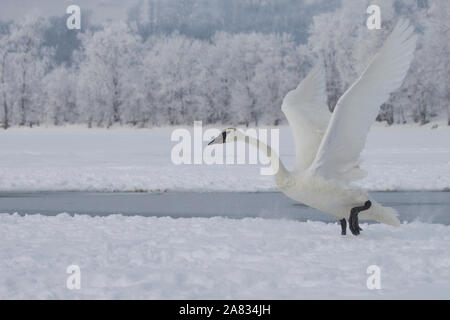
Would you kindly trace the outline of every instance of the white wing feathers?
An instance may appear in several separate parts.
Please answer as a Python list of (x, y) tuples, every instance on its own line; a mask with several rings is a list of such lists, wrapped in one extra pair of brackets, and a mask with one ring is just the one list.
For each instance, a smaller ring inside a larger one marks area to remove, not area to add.
[(295, 168), (305, 170), (309, 167), (314, 159), (319, 146), (327, 127), (331, 114), (328, 109), (327, 104), (325, 74), (322, 66), (317, 65), (299, 85), (296, 89), (288, 93), (283, 101), (282, 110), (288, 120), (293, 133), (296, 146), (296, 161)]
[(360, 154), (364, 146), (369, 129), (375, 119), (381, 104), (388, 100), (390, 93), (399, 88), (403, 81), (413, 58), (417, 37), (413, 34), (414, 28), (410, 26), (408, 21), (400, 21), (394, 29), (379, 52), (359, 78), (345, 93), (338, 101), (326, 132), (315, 159), (310, 168), (314, 173), (329, 179), (336, 179), (350, 181), (361, 178), (361, 171), (358, 167)]

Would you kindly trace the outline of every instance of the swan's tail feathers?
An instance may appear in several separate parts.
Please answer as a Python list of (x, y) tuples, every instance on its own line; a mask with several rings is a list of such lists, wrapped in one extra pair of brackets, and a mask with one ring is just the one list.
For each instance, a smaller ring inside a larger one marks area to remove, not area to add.
[(398, 218), (398, 212), (394, 208), (388, 207), (384, 207), (378, 203), (372, 200), (372, 205), (370, 209), (366, 211), (362, 211), (359, 215), (361, 219), (365, 219), (378, 221), (378, 222), (394, 226), (399, 226), (400, 222)]

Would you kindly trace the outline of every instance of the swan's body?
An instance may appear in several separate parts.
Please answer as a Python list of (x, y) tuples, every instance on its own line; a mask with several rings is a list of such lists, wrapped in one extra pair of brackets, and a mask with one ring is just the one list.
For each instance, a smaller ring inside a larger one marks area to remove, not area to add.
[(323, 69), (319, 66), (313, 69), (297, 88), (287, 94), (283, 101), (282, 110), (286, 116), (293, 132), (296, 148), (296, 161), (294, 170), (289, 172), (279, 160), (279, 156), (263, 143), (235, 129), (228, 129), (210, 143), (223, 143), (235, 140), (247, 142), (265, 152), (271, 160), (272, 167), (276, 172), (275, 176), (276, 182), (281, 191), (289, 197), (319, 210), (330, 214), (340, 221), (345, 235), (346, 219), (349, 219), (351, 232), (355, 235), (359, 234), (358, 216), (363, 219), (374, 220), (395, 226), (399, 225), (395, 210), (381, 205), (372, 200), (364, 190), (350, 183), (365, 176), (365, 172), (359, 168), (360, 154), (364, 147), (367, 135), (382, 103), (389, 99), (389, 94), (400, 87), (412, 61), (416, 40), (412, 26), (406, 21), (400, 21), (382, 48), (359, 78), (344, 94), (339, 100), (332, 115), (328, 110), (326, 102), (325, 77)]

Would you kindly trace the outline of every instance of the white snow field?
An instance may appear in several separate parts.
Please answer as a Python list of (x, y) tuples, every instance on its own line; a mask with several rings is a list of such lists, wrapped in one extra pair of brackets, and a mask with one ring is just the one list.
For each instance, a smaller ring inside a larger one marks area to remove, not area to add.
[[(0, 213), (0, 299), (24, 298), (43, 299), (126, 299), (131, 298), (160, 299), (250, 299), (325, 298), (336, 299), (439, 298), (450, 299), (450, 226), (413, 222), (396, 228), (377, 224), (362, 224), (363, 232), (359, 237), (340, 235), (340, 226), (334, 224), (268, 219), (191, 218), (187, 219), (128, 217), (113, 215), (106, 217), (61, 214), (55, 217), (38, 215), (20, 216)], [(239, 166), (173, 165), (170, 160), (170, 152), (175, 143), (170, 141), (171, 129), (91, 129), (70, 127), (56, 128), (10, 129), (0, 133), (0, 191), (86, 190), (97, 191), (158, 191), (162, 190), (217, 191), (264, 191), (276, 189), (272, 177), (259, 175), (259, 166)], [(390, 127), (374, 126), (369, 137), (363, 167), (369, 171), (369, 176), (359, 184), (371, 190), (450, 190), (450, 127), (440, 127), (433, 130), (428, 127)], [(294, 160), (293, 142), (288, 127), (281, 128), (281, 157), (290, 168)], [(81, 269), (81, 290), (69, 290), (66, 286), (68, 265), (78, 265)], [(366, 283), (368, 278), (367, 267), (377, 265), (381, 271), (381, 290), (368, 290)]]
[[(377, 224), (371, 225), (361, 224), (364, 231), (359, 237), (340, 235), (340, 227), (336, 224), (313, 222), (303, 223), (285, 220), (204, 218), (181, 219), (110, 216), (103, 218), (62, 214), (55, 217), (7, 215), (0, 216), (0, 299), (24, 298), (43, 299), (82, 299), (93, 298), (120, 299), (124, 298), (149, 299), (255, 299), (259, 298), (286, 299), (305, 298), (343, 299), (350, 298), (373, 299), (402, 298), (450, 299), (450, 227), (415, 222), (396, 228)], [(65, 271), (69, 265), (79, 265), (81, 273), (81, 289), (67, 290), (66, 282), (69, 275)], [(377, 265), (380, 269), (381, 290), (367, 288), (367, 267)]]
[[(273, 177), (259, 175), (259, 165), (174, 165), (171, 161), (171, 150), (177, 143), (170, 140), (174, 128), (144, 129), (117, 128), (111, 129), (89, 129), (78, 127), (33, 129), (13, 128), (0, 133), (0, 191), (159, 191), (163, 190), (190, 191), (261, 191), (276, 190)], [(379, 125), (373, 127), (369, 135), (366, 148), (363, 154), (363, 168), (369, 172), (368, 177), (358, 183), (368, 189), (376, 191), (387, 190), (450, 190), (450, 127), (444, 125), (434, 130), (427, 126), (400, 126), (384, 127)], [(281, 159), (289, 169), (293, 167), (295, 152), (292, 136), (289, 127), (281, 127), (280, 136)]]

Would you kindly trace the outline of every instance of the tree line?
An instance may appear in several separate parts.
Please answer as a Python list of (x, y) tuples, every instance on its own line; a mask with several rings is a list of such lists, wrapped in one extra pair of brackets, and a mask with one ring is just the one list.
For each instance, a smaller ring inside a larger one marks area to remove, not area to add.
[[(341, 5), (312, 17), (308, 27), (303, 30), (308, 35), (306, 41), (299, 41), (298, 34), (270, 29), (259, 32), (248, 29), (225, 30), (224, 23), (208, 29), (209, 34), (203, 34), (191, 26), (195, 20), (198, 27), (210, 19), (197, 21), (191, 17), (196, 11), (190, 7), (197, 1), (170, 0), (165, 4), (185, 5), (184, 10), (176, 6), (167, 12), (155, 5), (155, 0), (142, 3), (131, 9), (127, 22), (109, 22), (101, 26), (92, 26), (80, 32), (64, 29), (64, 17), (32, 18), (0, 25), (0, 122), (3, 127), (17, 126), (84, 124), (90, 127), (109, 127), (115, 125), (126, 125), (144, 127), (187, 124), (199, 119), (208, 124), (277, 125), (285, 121), (280, 109), (282, 99), (288, 91), (294, 89), (314, 64), (323, 63), (327, 71), (327, 89), (329, 109), (333, 109), (338, 98), (357, 77), (382, 44), (400, 16), (409, 18), (420, 35), (414, 61), (403, 85), (382, 107), (378, 119), (389, 124), (415, 122), (423, 124), (437, 117), (449, 119), (450, 84), (448, 80), (450, 31), (448, 21), (449, 3), (444, 0), (430, 2), (413, 0), (381, 0), (383, 29), (374, 31), (365, 28), (366, 9), (370, 1), (342, 1)], [(176, 12), (189, 12), (187, 20), (176, 27), (162, 18), (172, 16)], [(261, 6), (261, 16), (266, 16), (268, 11), (263, 1), (252, 1)], [(267, 1), (274, 11), (275, 2)], [(204, 8), (214, 11), (204, 3)]]

